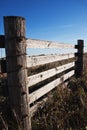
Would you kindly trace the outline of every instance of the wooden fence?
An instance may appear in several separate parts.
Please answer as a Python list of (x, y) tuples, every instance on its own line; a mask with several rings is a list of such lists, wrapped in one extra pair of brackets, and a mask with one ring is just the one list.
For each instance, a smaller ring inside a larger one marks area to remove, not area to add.
[[(4, 36), (0, 35), (0, 48), (5, 48), (6, 52), (6, 69), (8, 81), (9, 98), (11, 106), (16, 112), (20, 119), (21, 123), (21, 129), (26, 130), (31, 130), (31, 118), (33, 114), (36, 110), (40, 104), (47, 100), (47, 99), (46, 95), (52, 90), (58, 86), (58, 85), (67, 80), (74, 75), (78, 78), (82, 75), (83, 71), (83, 47), (84, 41), (82, 40), (78, 40), (78, 44), (77, 45), (67, 44), (63, 44), (55, 42), (38, 40), (30, 39), (26, 39), (25, 36), (25, 19), (21, 17), (10, 16), (8, 17), (4, 17), (4, 26), (5, 34)], [(64, 49), (69, 48), (76, 49), (78, 53), (58, 54), (51, 54), (34, 56), (30, 56), (26, 55), (26, 49), (29, 48), (43, 48), (43, 49), (47, 48), (49, 52), (49, 48), (54, 48), (58, 49), (62, 48)]]

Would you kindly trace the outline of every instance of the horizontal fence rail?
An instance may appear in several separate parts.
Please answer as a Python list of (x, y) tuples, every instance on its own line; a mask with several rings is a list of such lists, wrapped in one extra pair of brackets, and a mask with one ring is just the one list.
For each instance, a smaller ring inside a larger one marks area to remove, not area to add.
[(71, 58), (74, 58), (75, 57), (74, 53), (70, 53), (72, 54), (55, 54), (51, 55), (39, 56), (34, 56), (28, 57), (27, 55), (27, 67), (31, 67), (45, 64), (54, 62), (63, 60)]
[(75, 45), (69, 44), (67, 44), (55, 42), (42, 40), (28, 39), (26, 40), (27, 48), (58, 48), (56, 49), (61, 48), (65, 48), (63, 49), (68, 48), (75, 48)]
[(73, 67), (74, 67), (75, 63), (73, 62), (66, 64), (52, 69), (45, 71), (42, 72), (34, 75), (30, 76), (27, 78), (28, 82), (27, 86), (29, 87), (35, 84), (37, 84), (37, 83), (42, 81), (55, 75), (64, 71)]
[(61, 83), (69, 78), (74, 75), (74, 70), (71, 71), (60, 78), (57, 79), (44, 86), (38, 90), (37, 90), (29, 95), (29, 104), (33, 103), (35, 101), (50, 91), (56, 87)]
[[(74, 49), (75, 47), (75, 45), (73, 44), (68, 44), (56, 42), (54, 41), (55, 42), (51, 41), (42, 40), (34, 39), (27, 39), (25, 40), (26, 42), (26, 46), (27, 50), (29, 48), (42, 48), (47, 49), (45, 48), (50, 49), (51, 48), (62, 49), (60, 48), (64, 49), (62, 48), (66, 49), (70, 48)], [(5, 48), (5, 39), (4, 35), (0, 35), (0, 48)]]

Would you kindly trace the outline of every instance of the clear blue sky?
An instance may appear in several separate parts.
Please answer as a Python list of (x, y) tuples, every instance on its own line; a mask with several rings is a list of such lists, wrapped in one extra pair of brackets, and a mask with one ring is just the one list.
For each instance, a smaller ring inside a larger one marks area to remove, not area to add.
[(31, 38), (37, 39), (50, 40), (63, 42), (68, 43), (76, 43), (77, 39), (84, 39), (86, 45), (87, 39), (87, 0), (0, 0), (0, 34), (2, 34), (4, 33), (3, 24), (3, 16), (21, 16), (25, 18), (26, 20), (26, 37)]

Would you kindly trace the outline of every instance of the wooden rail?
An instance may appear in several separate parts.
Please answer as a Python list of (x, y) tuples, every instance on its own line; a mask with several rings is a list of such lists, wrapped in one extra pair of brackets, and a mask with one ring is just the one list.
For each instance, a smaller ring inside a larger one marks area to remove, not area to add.
[(27, 67), (32, 67), (45, 64), (54, 62), (63, 60), (67, 59), (74, 58), (74, 53), (70, 53), (72, 54), (55, 54), (51, 55), (39, 56), (35, 56), (27, 57)]
[(27, 78), (28, 82), (27, 86), (29, 87), (33, 85), (37, 84), (37, 83), (42, 81), (55, 75), (64, 71), (73, 67), (74, 67), (75, 63), (73, 62), (66, 64), (52, 69), (45, 71), (42, 72), (34, 75), (32, 76), (30, 76)]
[[(32, 129), (31, 124), (31, 116), (33, 116), (33, 114), (38, 108), (39, 104), (41, 105), (44, 99), (45, 102), (47, 99), (46, 95), (60, 84), (68, 80), (74, 75), (78, 78), (82, 75), (83, 71), (83, 53), (84, 41), (82, 40), (78, 40), (78, 44), (76, 45), (69, 44), (65, 44), (49, 41), (40, 40), (28, 39), (25, 38), (25, 19), (20, 17), (16, 17), (10, 16), (8, 17), (4, 17), (4, 24), (5, 36), (1, 35), (0, 38), (0, 48), (5, 48), (6, 52), (6, 70), (8, 78), (9, 94), (10, 103), (12, 108), (14, 108), (19, 117), (22, 130), (30, 130)], [(41, 48), (45, 49), (45, 48), (49, 49), (53, 48), (60, 49), (66, 49), (68, 48), (77, 49), (77, 53), (76, 54), (72, 53), (62, 54), (55, 54), (32, 56), (26, 56), (26, 49), (28, 49), (29, 48)], [(50, 67), (55, 62), (66, 61), (67, 59), (70, 60), (70, 61), (59, 66), (60, 65), (52, 66), (51, 68), (47, 67), (50, 63)], [(36, 73), (28, 76), (27, 72), (32, 70), (36, 71)], [(71, 61), (72, 57), (76, 59), (76, 61)], [(46, 65), (46, 69), (41, 69), (41, 68)], [(37, 71), (40, 69), (42, 70), (41, 71)], [(40, 99), (44, 98), (43, 99), (43, 100)]]
[(74, 75), (74, 70), (70, 71), (70, 72), (55, 80), (44, 86), (38, 90), (35, 91), (29, 95), (29, 104), (33, 103), (35, 101), (39, 98), (46, 94), (50, 91), (56, 87), (61, 83), (69, 78)]
[(42, 40), (28, 39), (26, 40), (27, 48), (55, 48), (59, 49), (62, 48), (73, 48), (76, 46), (71, 44), (67, 44), (56, 42), (48, 41)]

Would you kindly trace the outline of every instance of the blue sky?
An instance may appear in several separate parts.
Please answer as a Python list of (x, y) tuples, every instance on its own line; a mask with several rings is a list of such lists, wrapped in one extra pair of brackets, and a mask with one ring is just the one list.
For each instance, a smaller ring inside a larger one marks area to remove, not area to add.
[(72, 43), (76, 44), (77, 39), (84, 39), (85, 41), (85, 45), (86, 47), (87, 37), (87, 0), (13, 0), (0, 0), (0, 34), (4, 34), (3, 20), (3, 16), (21, 16), (25, 18), (26, 20), (26, 37), (31, 38), (37, 39), (50, 40), (62, 42), (67, 43)]

